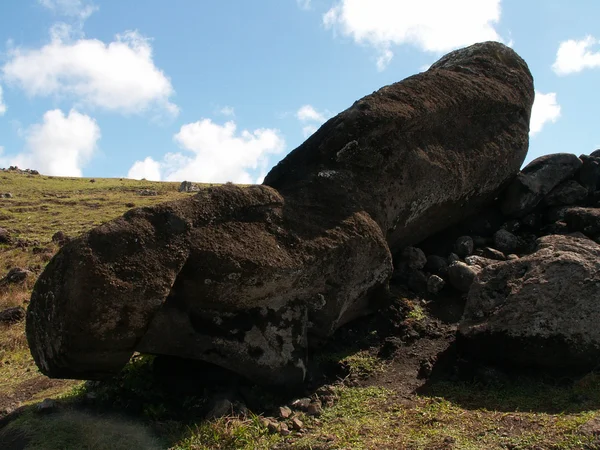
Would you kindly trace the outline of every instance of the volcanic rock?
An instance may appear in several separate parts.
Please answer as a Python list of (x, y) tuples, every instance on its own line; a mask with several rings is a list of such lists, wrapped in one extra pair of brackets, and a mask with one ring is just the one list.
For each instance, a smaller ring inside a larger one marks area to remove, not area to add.
[(538, 250), (534, 253), (516, 260), (503, 262), (488, 266), (478, 275), (469, 292), (465, 312), (459, 328), (459, 342), (461, 349), (466, 355), (494, 364), (552, 369), (575, 369), (588, 370), (596, 367), (600, 358), (600, 328), (597, 321), (600, 316), (600, 304), (597, 300), (600, 296), (600, 246), (591, 240), (568, 236), (551, 235), (538, 239)]
[(582, 165), (582, 161), (576, 155), (564, 153), (558, 153), (540, 157), (528, 164), (511, 183), (506, 190), (501, 208), (504, 214), (515, 217), (522, 217), (532, 211), (544, 197), (548, 193), (558, 185), (572, 176)]
[(443, 57), (426, 71), (384, 88), (358, 101), (350, 108), (327, 122), (303, 144), (281, 161), (266, 177), (264, 183), (279, 190), (286, 199), (293, 197), (312, 208), (329, 208), (331, 204), (345, 211), (363, 210), (369, 213), (382, 230), (393, 253), (418, 242), (474, 213), (477, 208), (493, 199), (508, 180), (515, 176), (526, 155), (528, 144), (528, 127), (533, 96), (532, 78), (525, 62), (510, 48), (495, 42), (486, 42), (455, 51)]
[(511, 48), (489, 41), (448, 54), (426, 71), (365, 97), (327, 123), (269, 173), (263, 186), (237, 187), (230, 184), (199, 191), (196, 195), (156, 206), (129, 210), (123, 217), (104, 224), (65, 244), (45, 269), (35, 285), (27, 315), (27, 337), (35, 361), (43, 373), (53, 377), (89, 379), (109, 377), (122, 369), (134, 351), (200, 360), (220, 366), (262, 383), (285, 385), (301, 383), (305, 377), (307, 348), (323, 341), (345, 323), (370, 311), (369, 299), (386, 285), (392, 271), (391, 250), (398, 251), (474, 213), (497, 196), (504, 185), (516, 174), (527, 152), (530, 114), (534, 95), (532, 78), (526, 64)]

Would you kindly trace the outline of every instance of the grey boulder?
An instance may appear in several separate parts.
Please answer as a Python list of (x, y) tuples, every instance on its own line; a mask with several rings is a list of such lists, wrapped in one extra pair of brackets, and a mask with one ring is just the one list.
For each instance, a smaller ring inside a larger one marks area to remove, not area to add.
[(600, 300), (600, 246), (589, 239), (570, 236), (549, 235), (539, 239), (536, 253), (515, 260), (502, 262), (486, 267), (478, 276), (470, 289), (464, 315), (459, 326), (459, 346), (464, 354), (487, 363), (536, 368), (586, 370), (596, 367), (600, 359)]

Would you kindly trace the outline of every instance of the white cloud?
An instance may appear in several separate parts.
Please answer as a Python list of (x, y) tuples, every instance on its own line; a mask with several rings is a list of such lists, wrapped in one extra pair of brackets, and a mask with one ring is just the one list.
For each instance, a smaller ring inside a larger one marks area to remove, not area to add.
[(99, 9), (96, 5), (89, 1), (81, 0), (38, 0), (39, 4), (47, 8), (57, 14), (75, 18), (83, 21), (90, 17), (93, 13)]
[(309, 10), (311, 7), (311, 0), (296, 0), (299, 7), (304, 10)]
[[(285, 147), (285, 142), (278, 130), (270, 129), (244, 130), (238, 133), (235, 122), (229, 121), (222, 125), (217, 124), (208, 119), (204, 119), (197, 122), (185, 124), (173, 138), (187, 153), (167, 153), (159, 163), (151, 158), (135, 162), (128, 174), (138, 177), (140, 173), (159, 175), (160, 179), (171, 181), (221, 182), (252, 183), (257, 180), (249, 172), (258, 169), (261, 173), (266, 172), (269, 155), (282, 152)], [(160, 173), (156, 173), (156, 167), (160, 167)]]
[(232, 117), (235, 116), (235, 110), (233, 107), (229, 106), (225, 106), (220, 109), (219, 112), (221, 115), (228, 116)]
[(324, 113), (318, 112), (313, 106), (309, 105), (304, 105), (297, 111), (296, 116), (299, 120), (303, 122), (307, 122), (312, 121), (321, 123), (325, 122), (326, 118)]
[(154, 160), (150, 157), (146, 157), (143, 161), (136, 161), (133, 165), (128, 172), (127, 178), (136, 179), (145, 179), (153, 181), (161, 181), (160, 163)]
[(50, 110), (44, 114), (42, 123), (30, 126), (25, 132), (26, 148), (24, 152), (15, 156), (0, 158), (1, 163), (6, 166), (15, 165), (24, 168), (36, 169), (45, 174), (57, 176), (82, 176), (82, 167), (92, 158), (97, 146), (97, 142), (101, 136), (100, 129), (95, 120), (72, 109), (66, 117), (61, 110)]
[(0, 115), (1, 117), (5, 113), (7, 109), (6, 105), (3, 100), (3, 93), (2, 86), (0, 86)]
[(530, 122), (530, 136), (533, 136), (540, 132), (546, 123), (555, 123), (560, 118), (561, 112), (561, 108), (556, 99), (556, 93), (543, 94), (537, 90), (536, 92)]
[(502, 40), (493, 26), (499, 22), (501, 13), (500, 0), (422, 0), (417, 2), (410, 0), (342, 0), (323, 15), (323, 22), (326, 28), (330, 28), (344, 36), (350, 36), (357, 44), (366, 44), (375, 48), (378, 53), (377, 64), (379, 70), (383, 70), (392, 59), (393, 53), (391, 49), (392, 45), (412, 44), (425, 51), (440, 53), (481, 41), (492, 40)]
[(311, 105), (307, 105), (302, 106), (296, 113), (296, 116), (299, 121), (305, 123), (305, 126), (303, 126), (303, 133), (305, 139), (317, 131), (318, 127), (326, 121), (329, 114), (328, 112), (319, 112)]
[(318, 130), (318, 127), (314, 125), (307, 125), (303, 127), (303, 134), (304, 138), (307, 138), (313, 134)]
[(41, 48), (32, 50), (10, 49), (8, 62), (1, 68), (5, 81), (19, 85), (29, 96), (48, 96), (55, 95), (73, 98), (77, 103), (120, 112), (125, 114), (142, 112), (155, 107), (172, 114), (177, 114), (179, 108), (168, 100), (175, 93), (170, 81), (161, 70), (154, 65), (151, 46), (148, 40), (135, 31), (130, 31), (116, 36), (115, 40), (107, 44), (95, 39), (80, 39), (73, 41), (66, 41), (65, 36), (68, 32), (68, 25), (66, 31), (53, 33), (51, 42)]
[(588, 36), (581, 40), (568, 40), (560, 43), (557, 53), (555, 62), (552, 67), (555, 73), (559, 75), (566, 75), (583, 71), (585, 69), (600, 67), (600, 49), (596, 51), (591, 50), (592, 46), (600, 44), (600, 40), (596, 39), (592, 36)]

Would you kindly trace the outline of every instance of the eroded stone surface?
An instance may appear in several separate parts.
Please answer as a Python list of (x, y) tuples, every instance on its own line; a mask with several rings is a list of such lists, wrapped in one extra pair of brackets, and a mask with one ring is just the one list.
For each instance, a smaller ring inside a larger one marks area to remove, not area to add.
[(567, 236), (550, 235), (538, 239), (538, 249), (535, 253), (515, 260), (503, 262), (488, 266), (479, 274), (470, 290), (463, 319), (459, 329), (461, 349), (467, 354), (487, 362), (538, 368), (571, 369), (583, 369), (596, 367), (600, 358), (600, 328), (597, 321), (600, 313), (600, 246), (590, 239)]

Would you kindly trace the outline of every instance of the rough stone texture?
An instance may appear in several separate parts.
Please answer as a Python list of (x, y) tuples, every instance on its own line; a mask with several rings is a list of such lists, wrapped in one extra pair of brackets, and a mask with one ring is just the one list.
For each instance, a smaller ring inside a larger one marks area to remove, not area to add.
[(589, 236), (594, 237), (600, 234), (600, 209), (594, 208), (574, 207), (568, 209), (565, 213), (565, 220), (571, 232), (579, 231)]
[(576, 155), (564, 153), (541, 156), (533, 161), (524, 168), (506, 189), (501, 207), (503, 213), (510, 216), (523, 217), (533, 210), (544, 197), (548, 193), (558, 185), (569, 178), (582, 166), (582, 162)]
[(196, 184), (189, 181), (183, 181), (180, 185), (178, 189), (179, 192), (189, 192), (187, 193), (194, 192), (199, 192), (201, 188)]
[(11, 242), (11, 238), (10, 234), (7, 229), (1, 228), (0, 229), (0, 244), (6, 244)]
[(21, 268), (11, 268), (6, 276), (0, 279), (0, 286), (5, 286), (5, 285), (21, 283), (26, 280), (30, 273), (29, 271)]
[(434, 274), (442, 276), (442, 277), (447, 275), (448, 264), (445, 258), (437, 255), (430, 255), (427, 257), (427, 261), (425, 269)]
[(538, 368), (565, 368), (586, 370), (597, 366), (600, 356), (600, 329), (598, 322), (600, 311), (600, 246), (591, 240), (567, 236), (550, 235), (538, 239), (538, 250), (532, 254), (513, 261), (502, 262), (487, 267), (479, 274), (470, 290), (463, 319), (459, 327), (459, 344), (466, 354), (488, 362)]
[(11, 307), (0, 311), (0, 323), (9, 324), (13, 324), (22, 321), (25, 317), (25, 309), (19, 306), (15, 307)]
[(600, 186), (600, 157), (593, 152), (590, 156), (582, 155), (580, 158), (583, 162), (582, 166), (579, 173), (579, 180), (582, 185), (587, 188), (589, 192), (595, 192)]
[(34, 359), (44, 373), (53, 377), (94, 379), (109, 376), (120, 370), (134, 351), (203, 360), (237, 372), (261, 383), (292, 384), (304, 381), (307, 348), (329, 337), (339, 326), (369, 311), (368, 300), (373, 292), (385, 286), (392, 270), (391, 253), (410, 245), (471, 214), (496, 197), (503, 186), (516, 174), (528, 150), (529, 121), (534, 95), (532, 77), (524, 61), (511, 48), (490, 41), (450, 53), (426, 71), (367, 96), (331, 120), (267, 174), (265, 185), (243, 188), (227, 185), (201, 191), (194, 196), (150, 208), (135, 209), (64, 245), (37, 281), (27, 316), (27, 336)]
[(445, 286), (445, 282), (442, 278), (437, 275), (432, 275), (428, 278), (427, 285), (427, 291), (432, 294), (436, 294), (440, 292), (444, 287)]
[(552, 206), (566, 206), (575, 204), (585, 199), (588, 194), (588, 190), (576, 181), (574, 180), (567, 180), (556, 187), (546, 196), (544, 200), (547, 205)]
[(459, 257), (464, 258), (468, 256), (473, 254), (474, 248), (474, 243), (473, 239), (469, 236), (460, 236), (456, 241), (454, 247), (455, 252)]
[(278, 189), (285, 197), (294, 196), (302, 199), (300, 203), (326, 208), (332, 205), (348, 211), (366, 210), (381, 228), (393, 253), (415, 243), (467, 217), (483, 204), (493, 199), (510, 178), (516, 174), (525, 157), (528, 146), (528, 125), (534, 96), (532, 78), (526, 64), (514, 51), (499, 43), (486, 42), (453, 52), (443, 57), (427, 71), (386, 87), (356, 102), (353, 106), (327, 122), (303, 144), (281, 161), (265, 178), (265, 184)]
[(149, 208), (133, 209), (118, 219), (100, 226), (85, 235), (66, 244), (51, 261), (36, 283), (27, 316), (27, 336), (33, 356), (42, 371), (51, 376), (65, 378), (101, 378), (118, 372), (134, 351), (204, 360), (243, 374), (258, 381), (277, 384), (302, 382), (304, 376), (306, 347), (328, 337), (337, 327), (368, 311), (368, 293), (385, 283), (392, 270), (391, 255), (379, 228), (365, 212), (358, 212), (349, 216), (312, 214), (308, 219), (303, 208), (294, 209), (273, 189), (265, 186), (241, 187), (226, 185), (202, 191), (195, 196)]
[(450, 265), (448, 269), (448, 278), (451, 285), (458, 290), (462, 292), (468, 292), (477, 274), (481, 269), (477, 266), (470, 266), (463, 262), (457, 261)]
[(485, 247), (479, 251), (480, 255), (480, 256), (490, 259), (502, 261), (506, 259), (506, 257), (504, 253), (500, 251), (490, 247)]
[(501, 251), (506, 254), (515, 252), (518, 246), (518, 238), (513, 234), (506, 230), (502, 229), (497, 231), (494, 235), (494, 243), (495, 247)]
[(407, 247), (402, 251), (400, 255), (400, 259), (401, 263), (405, 263), (409, 269), (423, 269), (427, 263), (427, 259), (424, 253), (421, 249), (413, 247)]

